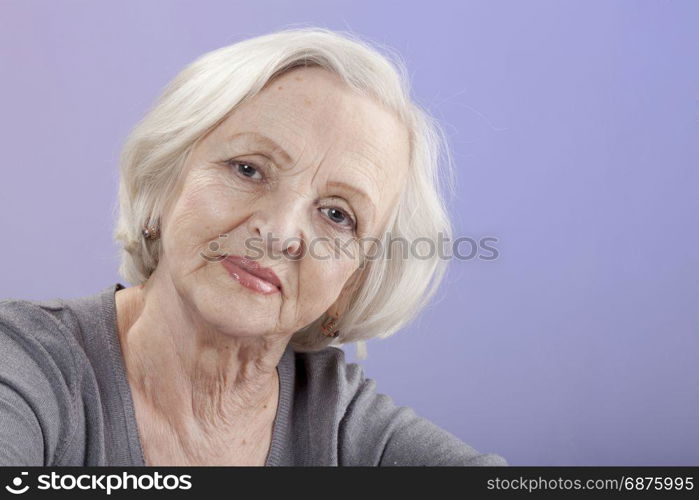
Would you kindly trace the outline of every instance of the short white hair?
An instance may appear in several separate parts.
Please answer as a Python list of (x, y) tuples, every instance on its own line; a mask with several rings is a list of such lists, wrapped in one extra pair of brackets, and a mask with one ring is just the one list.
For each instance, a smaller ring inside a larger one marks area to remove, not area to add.
[[(380, 102), (395, 114), (408, 129), (410, 140), (410, 161), (406, 183), (384, 229), (393, 237), (411, 242), (418, 238), (428, 238), (436, 243), (440, 233), (450, 242), (453, 233), (443, 197), (454, 190), (454, 173), (444, 132), (439, 123), (411, 99), (407, 73), (401, 58), (391, 49), (363, 40), (355, 34), (313, 27), (283, 30), (238, 42), (204, 54), (183, 69), (166, 87), (154, 105), (127, 136), (120, 158), (120, 182), (114, 239), (121, 244), (119, 274), (134, 286), (143, 283), (157, 267), (161, 249), (161, 240), (145, 240), (141, 230), (156, 221), (172, 207), (177, 196), (184, 165), (195, 144), (222, 121), (239, 105), (262, 90), (272, 79), (293, 68), (318, 65), (337, 74), (353, 89)], [(295, 333), (289, 342), (299, 351), (310, 351), (357, 341), (359, 350), (370, 337), (386, 338), (409, 323), (434, 295), (449, 263), (438, 250), (432, 257), (384, 258), (371, 260), (363, 267), (360, 284), (348, 300), (348, 308), (336, 323), (340, 335), (334, 339), (323, 336), (321, 327), (325, 314)]]

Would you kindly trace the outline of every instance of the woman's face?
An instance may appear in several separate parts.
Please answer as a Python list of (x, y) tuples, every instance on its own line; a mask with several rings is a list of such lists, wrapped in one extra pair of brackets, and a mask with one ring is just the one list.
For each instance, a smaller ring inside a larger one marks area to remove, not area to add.
[[(380, 237), (386, 220), (404, 185), (409, 161), (409, 141), (407, 129), (389, 112), (369, 98), (356, 95), (334, 74), (316, 67), (295, 69), (277, 78), (252, 99), (240, 106), (196, 145), (185, 166), (184, 181), (175, 204), (162, 218), (163, 251), (157, 271), (171, 281), (184, 305), (209, 326), (227, 335), (289, 335), (318, 318), (358, 281), (362, 253), (357, 239), (369, 236)], [(258, 265), (272, 269), (281, 282), (281, 288), (255, 290), (242, 284), (246, 278), (227, 265), (226, 255), (252, 258)]]

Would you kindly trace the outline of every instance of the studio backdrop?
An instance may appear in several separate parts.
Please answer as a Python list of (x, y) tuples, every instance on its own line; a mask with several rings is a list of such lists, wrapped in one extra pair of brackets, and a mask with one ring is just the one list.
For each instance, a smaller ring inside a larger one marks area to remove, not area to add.
[(328, 2), (300, 1), (0, 1), (0, 143), (3, 149), (0, 170), (0, 298), (42, 299), (88, 295), (122, 279), (118, 274), (118, 248), (112, 240), (116, 201), (118, 154), (126, 136), (175, 73), (201, 54), (239, 40), (289, 27), (316, 26), (355, 33), (395, 51), (409, 68), (413, 95), (444, 126), (456, 175), (455, 193), (448, 203), (460, 258), (451, 260), (443, 285), (429, 306), (411, 324), (388, 339), (368, 341), (366, 359), (358, 360), (353, 346), (345, 346), (349, 360), (359, 362), (384, 392), (482, 451), (500, 453), (513, 465), (695, 465), (699, 463), (699, 194), (699, 67), (697, 62), (699, 3), (688, 1), (561, 2), (557, 1), (438, 1), (426, 3), (360, 0)]

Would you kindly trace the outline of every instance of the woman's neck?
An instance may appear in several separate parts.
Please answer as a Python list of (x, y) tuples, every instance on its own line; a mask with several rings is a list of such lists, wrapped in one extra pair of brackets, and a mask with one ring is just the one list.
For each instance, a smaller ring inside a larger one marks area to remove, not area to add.
[(150, 286), (129, 287), (116, 292), (117, 324), (129, 382), (143, 421), (152, 424), (152, 432), (162, 436), (170, 435), (171, 446), (177, 441), (182, 454), (201, 453), (209, 441), (213, 451), (225, 438), (230, 443), (237, 440), (244, 445), (258, 434), (266, 432), (273, 423), (277, 407), (279, 383), (276, 367), (286, 347), (285, 339), (228, 336), (196, 321), (183, 305), (175, 290), (149, 283)]

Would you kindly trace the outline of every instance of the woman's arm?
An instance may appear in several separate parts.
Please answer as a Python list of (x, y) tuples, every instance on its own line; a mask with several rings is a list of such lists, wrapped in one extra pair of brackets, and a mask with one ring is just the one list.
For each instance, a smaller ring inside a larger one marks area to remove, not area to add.
[(54, 460), (58, 460), (70, 437), (69, 425), (65, 425), (77, 404), (72, 398), (64, 377), (65, 369), (73, 366), (72, 354), (66, 351), (65, 344), (61, 342), (54, 320), (45, 312), (25, 301), (3, 300), (0, 304), (0, 466), (39, 466), (54, 465)]
[(0, 466), (44, 466), (44, 449), (42, 429), (34, 412), (25, 399), (14, 390), (4, 384), (0, 384)]

